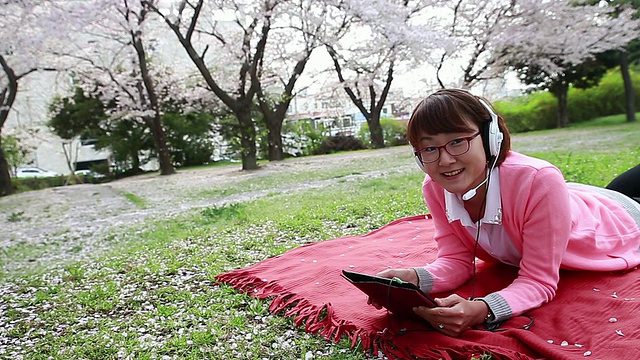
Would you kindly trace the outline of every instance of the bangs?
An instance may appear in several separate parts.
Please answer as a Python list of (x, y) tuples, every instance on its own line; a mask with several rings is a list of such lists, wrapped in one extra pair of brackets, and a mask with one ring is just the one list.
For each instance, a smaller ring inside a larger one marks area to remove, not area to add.
[(467, 118), (471, 118), (469, 109), (463, 108), (466, 107), (456, 102), (451, 101), (450, 98), (442, 96), (431, 96), (422, 101), (415, 109), (409, 121), (407, 137), (410, 143), (415, 147), (418, 145), (420, 134), (435, 135), (441, 133), (446, 133), (467, 132), (476, 130), (471, 125), (470, 120), (465, 119), (464, 114)]

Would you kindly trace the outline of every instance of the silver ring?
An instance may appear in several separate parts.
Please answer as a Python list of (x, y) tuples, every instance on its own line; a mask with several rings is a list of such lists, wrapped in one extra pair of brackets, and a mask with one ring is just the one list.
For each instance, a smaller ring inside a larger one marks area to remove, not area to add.
[(443, 329), (445, 328), (444, 324), (440, 323), (436, 326), (438, 326), (438, 328)]

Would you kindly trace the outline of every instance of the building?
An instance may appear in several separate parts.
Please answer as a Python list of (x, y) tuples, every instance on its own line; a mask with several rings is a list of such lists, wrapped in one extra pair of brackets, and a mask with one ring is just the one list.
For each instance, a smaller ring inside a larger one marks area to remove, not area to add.
[[(313, 129), (325, 129), (324, 135), (329, 136), (343, 135), (346, 136), (359, 136), (362, 128), (366, 123), (366, 118), (361, 112), (351, 101), (346, 95), (336, 95), (335, 92), (328, 94), (318, 93), (313, 95), (309, 90), (304, 90), (297, 94), (292, 100), (285, 121), (295, 123), (299, 121), (310, 121), (313, 125)], [(383, 107), (381, 114), (381, 118), (392, 118), (397, 120), (406, 121), (411, 114), (399, 104), (405, 103), (401, 97), (401, 93), (395, 92), (390, 92), (388, 99)]]

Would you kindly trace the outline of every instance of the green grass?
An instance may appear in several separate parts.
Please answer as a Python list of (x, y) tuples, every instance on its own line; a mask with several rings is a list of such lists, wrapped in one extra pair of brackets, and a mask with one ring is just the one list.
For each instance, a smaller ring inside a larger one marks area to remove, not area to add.
[(10, 222), (16, 222), (28, 220), (24, 216), (24, 211), (17, 211), (19, 212), (14, 212), (10, 214), (7, 220)]
[[(248, 191), (258, 191), (271, 189), (277, 186), (280, 187), (304, 182), (313, 180), (315, 181), (339, 178), (343, 178), (352, 175), (357, 175), (365, 171), (384, 170), (395, 166), (400, 162), (406, 161), (408, 154), (396, 154), (389, 156), (378, 156), (375, 150), (361, 150), (362, 153), (369, 153), (371, 157), (365, 157), (354, 159), (344, 166), (330, 169), (319, 172), (312, 169), (308, 169), (294, 170), (288, 169), (286, 161), (282, 163), (282, 170), (269, 175), (270, 176), (246, 177), (238, 179), (232, 183), (212, 183), (210, 189), (185, 194), (187, 197), (196, 199), (204, 197), (219, 197), (232, 195)], [(304, 162), (304, 158), (289, 160), (294, 160)], [(318, 157), (331, 156), (332, 155), (322, 155)]]
[[(637, 126), (637, 124), (629, 123), (626, 122), (626, 114), (617, 114), (619, 115), (614, 115), (598, 118), (590, 121), (573, 123), (569, 124), (568, 128), (572, 129), (583, 128), (596, 128), (607, 127), (615, 125), (623, 125), (631, 127)], [(636, 113), (636, 120), (640, 119), (640, 113)]]
[[(215, 275), (235, 268), (248, 266), (301, 245), (352, 234), (364, 234), (397, 218), (426, 212), (419, 188), (424, 175), (414, 167), (397, 170), (398, 163), (407, 164), (413, 160), (407, 154), (376, 157), (379, 152), (369, 151), (376, 161), (364, 159), (332, 169), (296, 173), (278, 172), (210, 189), (210, 194), (234, 194), (243, 190), (269, 190), (285, 184), (335, 178), (341, 179), (323, 187), (292, 193), (273, 191), (259, 200), (227, 204), (182, 214), (170, 220), (120, 230), (107, 236), (114, 249), (106, 255), (87, 261), (48, 267), (32, 274), (20, 274), (0, 281), (0, 323), (5, 324), (0, 330), (0, 354), (13, 358), (36, 359), (118, 359), (122, 358), (151, 359), (173, 358), (186, 359), (304, 359), (310, 354), (315, 359), (354, 359), (376, 358), (377, 354), (364, 354), (359, 346), (352, 350), (346, 339), (334, 344), (295, 327), (291, 319), (269, 313), (268, 304), (214, 283)], [(514, 149), (545, 158), (561, 168), (568, 180), (603, 186), (621, 172), (636, 164), (640, 156), (637, 140), (613, 142), (607, 146), (588, 146), (571, 141), (562, 144), (562, 139), (586, 138), (581, 131), (590, 130), (598, 138), (620, 126), (637, 136), (639, 124), (612, 124), (607, 120), (598, 120), (587, 127), (514, 135)], [(358, 177), (346, 180), (346, 175), (396, 168), (376, 177)], [(124, 193), (135, 205), (144, 208), (146, 201), (132, 194)], [(491, 359), (490, 354), (481, 354), (477, 359)], [(27, 253), (16, 252), (11, 256), (31, 256)], [(532, 147), (532, 137), (539, 143)]]
[(137, 196), (137, 195), (130, 193), (124, 192), (121, 194), (125, 197), (135, 205), (139, 208), (144, 208), (148, 205), (146, 205), (146, 200)]
[(532, 155), (549, 161), (559, 167), (562, 171), (567, 181), (584, 183), (604, 187), (616, 176), (639, 163), (640, 159), (640, 146), (634, 148), (622, 151), (590, 153), (570, 152), (534, 153)]

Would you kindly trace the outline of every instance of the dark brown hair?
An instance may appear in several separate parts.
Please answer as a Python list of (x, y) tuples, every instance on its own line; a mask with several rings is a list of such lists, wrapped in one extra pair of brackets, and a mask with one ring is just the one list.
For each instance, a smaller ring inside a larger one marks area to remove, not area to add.
[[(459, 89), (443, 89), (437, 91), (421, 101), (414, 110), (409, 121), (407, 131), (407, 138), (414, 149), (419, 148), (420, 134), (435, 135), (441, 133), (466, 132), (474, 130), (469, 125), (469, 121), (475, 122), (480, 130), (487, 157), (489, 159), (488, 149), (486, 137), (488, 133), (488, 125), (491, 120), (491, 116), (489, 112), (476, 96), (465, 90)], [(496, 113), (498, 120), (498, 125), (504, 136), (498, 157), (497, 165), (503, 162), (510, 149), (510, 135), (502, 117)], [(490, 106), (490, 102), (482, 98), (485, 103)]]

